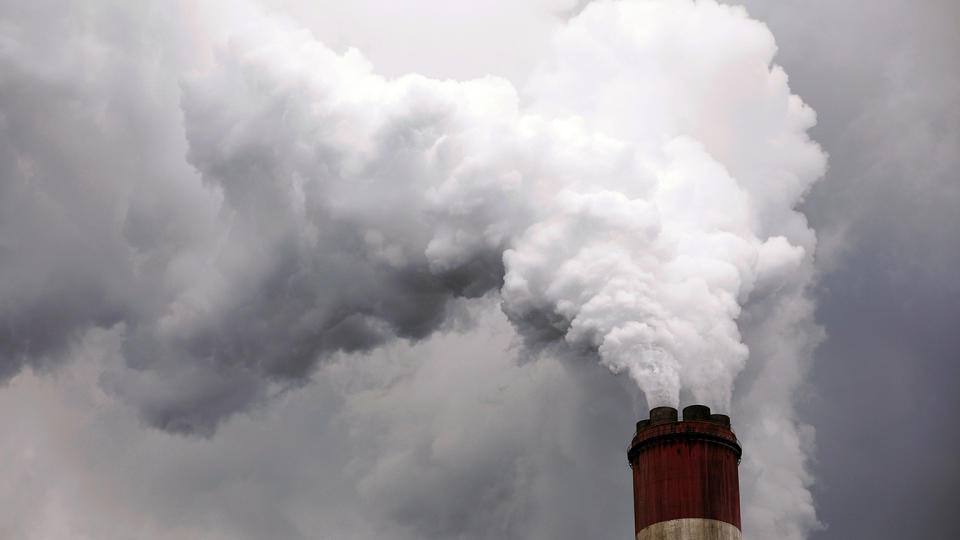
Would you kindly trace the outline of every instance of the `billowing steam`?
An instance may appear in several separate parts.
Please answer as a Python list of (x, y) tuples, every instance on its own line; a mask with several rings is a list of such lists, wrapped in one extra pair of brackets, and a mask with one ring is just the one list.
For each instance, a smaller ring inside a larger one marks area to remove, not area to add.
[[(67, 2), (37, 0), (0, 10), (0, 317), (0, 378), (7, 381), (27, 366), (38, 372), (100, 354), (96, 388), (134, 407), (148, 425), (176, 433), (212, 435), (223, 420), (309, 381), (326, 358), (358, 365), (357, 355), (397, 340), (418, 341), (470, 323), (476, 307), (498, 302), (530, 352), (575, 353), (633, 378), (654, 406), (692, 399), (731, 413), (747, 451), (741, 469), (745, 532), (759, 538), (802, 538), (816, 523), (805, 464), (813, 433), (796, 422), (793, 399), (819, 335), (806, 289), (812, 283), (815, 236), (796, 207), (826, 166), (823, 152), (806, 136), (815, 114), (790, 92), (770, 31), (741, 10), (708, 0), (598, 0), (560, 26), (552, 50), (522, 89), (494, 76), (467, 81), (437, 80), (414, 74), (385, 79), (355, 50), (335, 51), (293, 21), (240, 2)], [(430, 465), (439, 451), (446, 471), (477, 447), (454, 410), (434, 430), (407, 427), (470, 384), (469, 375), (456, 373), (459, 387), (413, 396), (421, 386), (398, 384), (384, 391), (385, 420), (356, 428), (357, 433), (394, 434), (364, 488), (392, 501), (407, 498), (409, 477), (429, 477), (416, 498), (434, 502), (448, 479)], [(533, 499), (564, 490), (530, 484), (529, 450), (510, 441), (539, 423), (537, 378), (512, 386), (510, 406), (530, 412), (469, 458), (492, 466), (470, 469), (458, 482), (471, 497), (412, 512), (392, 506), (403, 519), (426, 516), (434, 537), (464, 536), (461, 517), (497, 499), (508, 516), (523, 514)], [(473, 489), (492, 469), (501, 473), (490, 492)], [(508, 411), (509, 406), (473, 411), (481, 420)], [(476, 528), (501, 535), (477, 513)], [(511, 376), (488, 379), (485, 393)], [(421, 373), (420, 382), (451, 374)], [(352, 402), (378, 401), (361, 392)], [(187, 445), (202, 440), (165, 437)]]
[[(525, 107), (510, 82), (493, 77), (463, 82), (434, 80), (413, 74), (390, 80), (377, 75), (358, 51), (337, 54), (306, 31), (279, 17), (239, 16), (213, 37), (210, 57), (170, 79), (166, 65), (140, 67), (157, 110), (179, 90), (186, 149), (176, 143), (176, 122), (157, 114), (156, 125), (171, 138), (151, 156), (119, 156), (119, 167), (97, 164), (97, 155), (123, 149), (126, 133), (124, 101), (107, 99), (101, 138), (86, 155), (41, 162), (24, 146), (3, 144), (3, 231), (4, 257), (0, 263), (3, 373), (56, 357), (85, 327), (124, 325), (127, 369), (104, 382), (139, 407), (148, 422), (168, 430), (210, 433), (221, 419), (309, 376), (316, 363), (334, 352), (366, 350), (395, 338), (422, 339), (458, 316), (451, 300), (499, 291), (504, 311), (531, 347), (560, 344), (593, 353), (604, 366), (631, 374), (652, 405), (677, 405), (684, 387), (700, 402), (729, 410), (732, 384), (749, 356), (737, 325), (744, 304), (788, 286), (802, 296), (814, 238), (794, 206), (823, 170), (823, 154), (805, 135), (815, 116), (789, 90), (783, 70), (770, 64), (775, 50), (770, 32), (738, 10), (709, 2), (645, 1), (592, 3), (558, 33), (555, 56), (531, 79)], [(58, 72), (33, 72), (7, 49), (4, 72), (28, 73), (45, 88), (75, 75), (64, 58)], [(80, 136), (96, 118), (79, 118), (66, 106), (57, 121)], [(145, 173), (144, 161), (168, 159), (180, 152), (180, 164)], [(2, 126), (5, 139), (19, 127), (13, 112)], [(70, 173), (74, 160), (91, 160), (79, 176)], [(34, 228), (36, 249), (19, 248)], [(5, 84), (8, 97), (28, 91)], [(56, 216), (40, 230), (38, 216)]]

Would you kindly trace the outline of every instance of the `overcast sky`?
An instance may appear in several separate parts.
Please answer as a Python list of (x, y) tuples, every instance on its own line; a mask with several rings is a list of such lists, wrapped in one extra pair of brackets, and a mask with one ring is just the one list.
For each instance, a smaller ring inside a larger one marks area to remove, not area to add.
[(960, 202), (960, 76), (953, 66), (960, 57), (960, 7), (955, 2), (828, 2), (746, 3), (752, 14), (769, 24), (781, 47), (777, 58), (791, 74), (791, 87), (818, 111), (818, 125), (810, 131), (831, 155), (826, 180), (815, 187), (804, 208), (822, 240), (822, 277), (817, 289), (817, 318), (830, 336), (818, 350), (802, 412), (817, 429), (814, 493), (820, 519), (828, 526), (813, 538), (893, 537), (948, 538), (957, 533), (944, 514), (958, 495), (960, 429), (941, 423), (942, 414), (958, 409), (960, 398), (953, 382), (960, 380), (960, 342), (955, 331), (960, 321), (960, 289), (954, 271), (960, 261), (960, 217), (954, 210)]
[(650, 403), (705, 401), (730, 412), (745, 453), (740, 473), (746, 538), (952, 538), (960, 472), (960, 431), (950, 416), (960, 405), (960, 281), (960, 9), (954, 1), (744, 1), (745, 10), (683, 0), (604, 2), (305, 1), (116, 3), (0, 0), (0, 395), (0, 536), (25, 539), (218, 538), (628, 538), (634, 525), (626, 444)]

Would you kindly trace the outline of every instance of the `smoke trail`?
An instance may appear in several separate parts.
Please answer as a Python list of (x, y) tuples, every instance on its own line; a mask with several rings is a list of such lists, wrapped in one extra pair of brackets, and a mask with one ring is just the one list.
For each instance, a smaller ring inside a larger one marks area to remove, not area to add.
[[(555, 56), (541, 68), (528, 89), (533, 105), (521, 109), (516, 89), (500, 78), (442, 82), (415, 75), (385, 80), (353, 49), (339, 56), (292, 22), (251, 12), (232, 21), (208, 63), (181, 78), (181, 103), (189, 163), (202, 175), (202, 188), (191, 172), (173, 171), (182, 187), (173, 190), (132, 164), (130, 175), (145, 177), (146, 184), (128, 196), (121, 177), (104, 198), (126, 212), (120, 230), (89, 200), (80, 229), (97, 237), (98, 259), (48, 245), (72, 269), (64, 292), (22, 286), (38, 278), (18, 270), (37, 262), (29, 257), (4, 265), (6, 292), (4, 370), (56, 353), (83, 327), (125, 324), (128, 371), (108, 382), (137, 405), (152, 424), (177, 431), (209, 433), (220, 419), (269, 395), (271, 384), (289, 385), (305, 379), (318, 360), (337, 351), (365, 350), (395, 338), (422, 339), (451, 320), (450, 300), (499, 290), (505, 312), (530, 345), (561, 343), (594, 353), (610, 370), (629, 372), (653, 405), (678, 404), (681, 388), (718, 409), (729, 409), (733, 382), (749, 355), (737, 325), (744, 304), (793, 282), (801, 295), (814, 238), (794, 206), (823, 169), (823, 155), (804, 135), (814, 116), (788, 89), (783, 71), (770, 64), (775, 50), (770, 33), (740, 10), (701, 1), (592, 3), (558, 33)], [(203, 202), (186, 211), (143, 204), (158, 193), (175, 205), (185, 196)], [(6, 181), (7, 201), (24, 202), (15, 182)], [(97, 264), (108, 263), (120, 277), (104, 282)], [(154, 232), (182, 220), (175, 239)], [(56, 313), (39, 335), (38, 313)], [(43, 308), (68, 297), (73, 310)], [(51, 171), (49, 191), (66, 189)], [(22, 166), (4, 178), (28, 178)]]
[(545, 67), (532, 86), (534, 110), (520, 110), (515, 90), (503, 80), (437, 81), (413, 75), (391, 80), (378, 77), (356, 51), (340, 56), (287, 22), (272, 20), (235, 35), (219, 66), (186, 82), (183, 101), (191, 161), (209, 183), (220, 188), (233, 219), (223, 256), (217, 266), (227, 285), (209, 311), (177, 328), (178, 339), (147, 347), (159, 332), (146, 326), (135, 349), (178, 348), (160, 355), (215, 359), (215, 363), (267, 375), (304, 376), (319, 354), (373, 347), (394, 336), (419, 339), (446, 320), (445, 306), (453, 296), (476, 296), (500, 285), (505, 311), (530, 343), (560, 341), (597, 352), (601, 362), (615, 371), (629, 371), (654, 405), (678, 403), (681, 387), (692, 390), (697, 400), (728, 410), (732, 383), (748, 356), (736, 324), (742, 305), (757, 291), (774, 290), (803, 264), (813, 241), (793, 207), (822, 169), (822, 155), (804, 134), (813, 114), (790, 94), (781, 70), (769, 67), (774, 48), (768, 32), (739, 11), (707, 3), (598, 3), (573, 20), (559, 36), (557, 65)]
[(505, 258), (508, 269), (504, 298), (509, 314), (555, 328), (570, 342), (598, 349), (602, 362), (615, 371), (627, 370), (646, 393), (651, 405), (678, 405), (680, 388), (689, 388), (697, 401), (728, 409), (732, 384), (748, 355), (736, 325), (743, 306), (791, 283), (801, 296), (815, 239), (795, 206), (824, 169), (824, 154), (804, 133), (814, 123), (814, 113), (790, 93), (783, 70), (771, 64), (776, 47), (767, 29), (738, 9), (707, 2), (602, 2), (592, 4), (560, 32), (555, 41), (556, 55), (531, 81), (535, 112), (557, 116), (578, 115), (587, 127), (634, 144), (638, 169), (576, 193), (566, 193), (553, 216), (525, 232)]
[[(462, 299), (494, 294), (529, 347), (570, 347), (635, 380), (651, 405), (678, 404), (682, 390), (721, 411), (733, 407), (748, 428), (738, 433), (758, 452), (744, 458), (744, 496), (759, 501), (744, 527), (791, 539), (815, 521), (803, 465), (806, 434), (794, 422), (792, 397), (818, 334), (805, 288), (811, 283), (815, 236), (795, 207), (824, 169), (824, 154), (806, 135), (815, 114), (790, 92), (784, 72), (772, 63), (776, 45), (767, 29), (740, 10), (708, 1), (594, 1), (558, 31), (553, 50), (521, 94), (504, 79), (436, 80), (413, 74), (393, 79), (381, 77), (355, 49), (339, 55), (294, 22), (242, 5), (170, 8), (89, 4), (47, 21), (54, 4), (21, 10), (5, 26), (0, 61), (0, 376), (11, 377), (25, 365), (42, 368), (58, 363), (91, 328), (108, 328), (122, 336), (125, 367), (103, 374), (102, 385), (135, 406), (150, 425), (179, 433), (212, 434), (221, 420), (308, 380), (317, 363), (340, 352), (368, 351), (394, 339), (419, 340), (463, 320)], [(116, 33), (96, 31), (101, 10)]]

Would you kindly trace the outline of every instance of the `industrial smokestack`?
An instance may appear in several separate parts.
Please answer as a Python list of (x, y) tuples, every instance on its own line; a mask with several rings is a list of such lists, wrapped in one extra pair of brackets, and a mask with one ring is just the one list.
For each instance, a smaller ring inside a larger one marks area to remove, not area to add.
[(677, 410), (671, 407), (658, 407), (651, 410), (649, 419), (640, 421), (628, 452), (628, 458), (633, 474), (635, 527), (636, 540), (741, 540), (738, 470), (741, 448), (731, 428), (729, 416), (711, 413), (708, 407), (694, 404), (683, 409), (683, 421), (678, 421)]

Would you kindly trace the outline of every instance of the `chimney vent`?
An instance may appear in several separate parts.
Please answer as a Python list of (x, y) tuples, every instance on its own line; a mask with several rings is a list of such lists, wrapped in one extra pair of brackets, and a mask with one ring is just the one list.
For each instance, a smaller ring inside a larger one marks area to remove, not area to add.
[(738, 469), (742, 449), (730, 426), (728, 415), (711, 414), (709, 407), (693, 404), (683, 409), (683, 421), (678, 421), (678, 410), (671, 407), (658, 407), (651, 410), (649, 419), (637, 422), (637, 431), (631, 443), (628, 458), (633, 473), (636, 540), (741, 540)]

